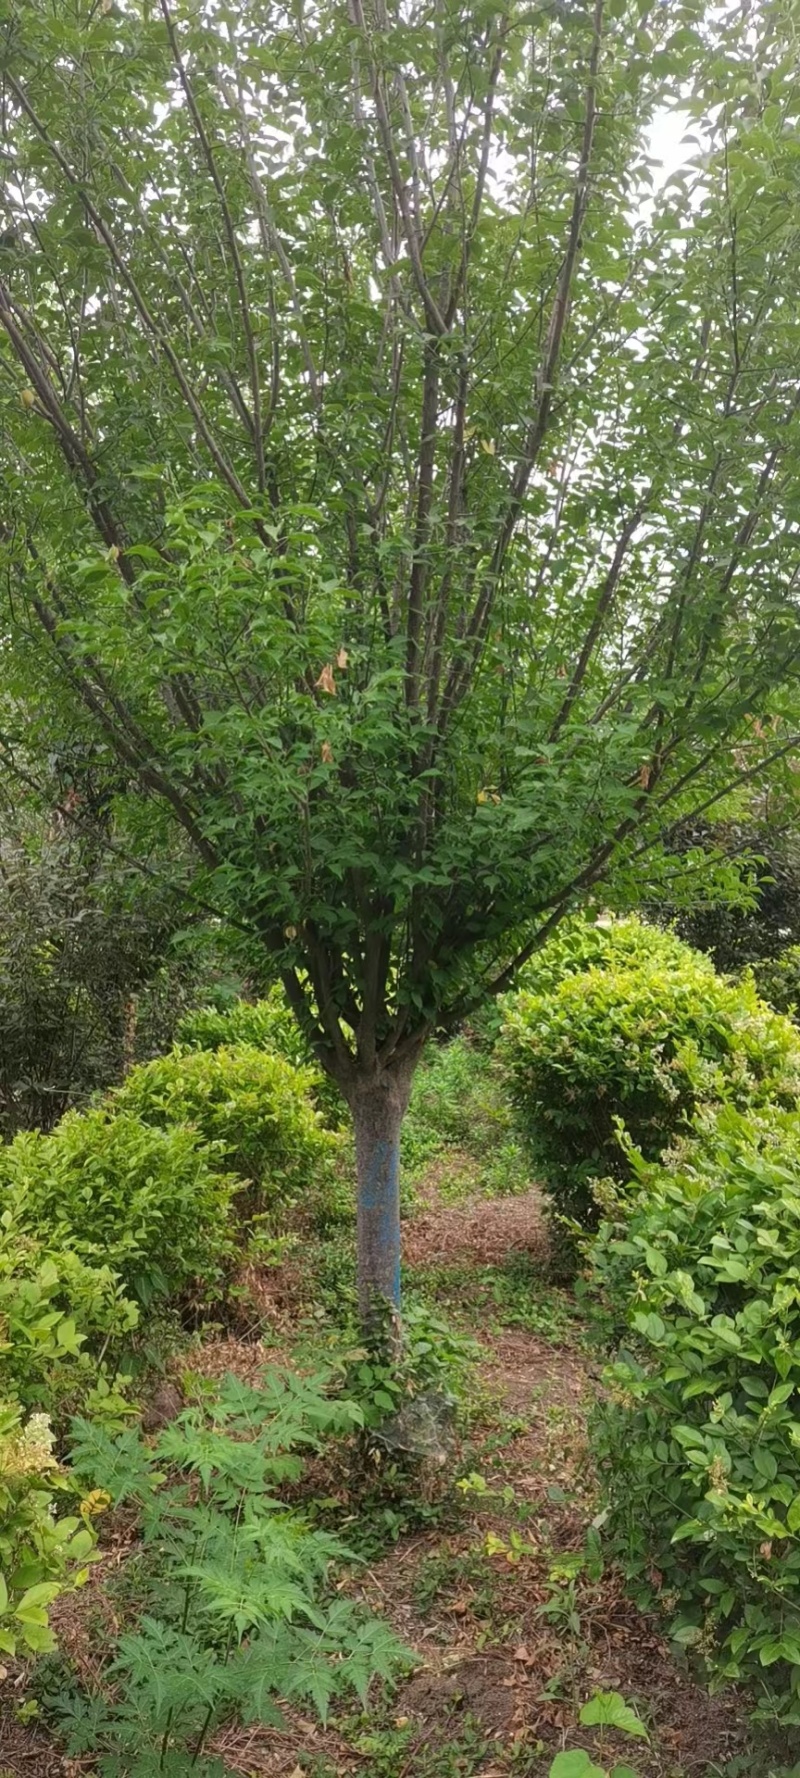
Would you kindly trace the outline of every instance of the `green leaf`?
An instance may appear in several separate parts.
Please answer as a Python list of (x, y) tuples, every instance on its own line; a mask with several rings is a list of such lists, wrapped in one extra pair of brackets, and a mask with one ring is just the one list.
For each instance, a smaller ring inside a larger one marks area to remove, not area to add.
[(550, 1767), (549, 1778), (606, 1778), (602, 1769), (592, 1762), (588, 1753), (583, 1748), (570, 1751), (564, 1751), (556, 1755)]
[(621, 1694), (615, 1692), (597, 1693), (582, 1706), (579, 1717), (580, 1723), (585, 1726), (608, 1726), (630, 1736), (648, 1740), (648, 1732), (634, 1708), (627, 1703)]

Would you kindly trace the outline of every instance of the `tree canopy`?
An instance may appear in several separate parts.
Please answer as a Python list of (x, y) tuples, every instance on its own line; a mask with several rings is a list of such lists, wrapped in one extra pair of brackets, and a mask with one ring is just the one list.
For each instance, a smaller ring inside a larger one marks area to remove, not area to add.
[[(698, 816), (772, 761), (793, 764), (798, 628), (798, 82), (792, 5), (711, 14), (694, 0), (490, 5), (436, 0), (216, 4), (142, 0), (8, 0), (0, 46), (5, 135), (0, 248), (1, 542), (5, 596), (4, 751), (12, 765), (31, 755), (58, 712), (121, 771), (117, 810), (134, 800), (140, 835), (177, 822), (193, 860), (193, 890), (270, 955), (303, 1025), (364, 1123), (362, 1166), (403, 1112), (410, 1069), (431, 1029), (506, 981), (546, 930), (603, 878), (624, 895), (668, 865), (672, 824)], [(678, 96), (700, 131), (693, 165), (655, 191), (646, 134), (654, 113)]]

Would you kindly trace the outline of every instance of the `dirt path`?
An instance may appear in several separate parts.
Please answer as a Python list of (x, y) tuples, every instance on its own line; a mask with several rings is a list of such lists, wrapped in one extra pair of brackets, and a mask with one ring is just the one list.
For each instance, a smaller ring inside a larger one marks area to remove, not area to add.
[(534, 1189), (522, 1195), (491, 1199), (477, 1198), (453, 1205), (430, 1202), (404, 1228), (404, 1260), (409, 1265), (468, 1263), (477, 1268), (504, 1263), (513, 1251), (526, 1252), (539, 1259), (547, 1251), (540, 1193)]

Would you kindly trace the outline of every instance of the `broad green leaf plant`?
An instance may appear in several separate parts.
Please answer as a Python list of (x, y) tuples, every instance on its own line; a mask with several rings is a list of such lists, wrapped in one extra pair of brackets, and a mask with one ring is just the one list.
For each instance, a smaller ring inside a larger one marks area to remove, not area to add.
[[(796, 601), (800, 339), (795, 302), (798, 220), (796, 7), (786, 0), (743, 14), (690, 1), (598, 0), (579, 6), (344, 0), (223, 4), (8, 0), (0, 30), (4, 152), (0, 182), (0, 558), (4, 645), (0, 719), (5, 766), (37, 785), (37, 761), (64, 732), (110, 788), (110, 845), (169, 877), (194, 906), (223, 920), (270, 980), (280, 975), (301, 1028), (353, 1111), (358, 1161), (361, 1305), (399, 1297), (398, 1137), (414, 1066), (429, 1035), (505, 985), (548, 930), (604, 879), (630, 898), (664, 870), (674, 822), (718, 804), (769, 766), (792, 783), (799, 634)], [(650, 120), (679, 91), (701, 141), (681, 173), (659, 187), (647, 149)]]
[[(636, 1711), (618, 1692), (596, 1693), (585, 1703), (578, 1714), (581, 1727), (595, 1728), (599, 1730), (600, 1744), (599, 1757), (604, 1758), (604, 1732), (608, 1727), (620, 1735), (645, 1741), (649, 1739), (647, 1729)], [(638, 1778), (629, 1765), (615, 1762), (610, 1768), (597, 1763), (585, 1748), (564, 1749), (556, 1755), (550, 1766), (549, 1778)]]

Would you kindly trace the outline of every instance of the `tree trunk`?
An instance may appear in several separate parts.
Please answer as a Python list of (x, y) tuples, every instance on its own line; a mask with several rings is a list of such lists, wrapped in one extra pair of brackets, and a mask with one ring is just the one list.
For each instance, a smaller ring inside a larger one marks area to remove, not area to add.
[(377, 1317), (387, 1303), (396, 1316), (400, 1308), (400, 1130), (409, 1099), (414, 1063), (409, 1061), (403, 1068), (383, 1071), (356, 1082), (348, 1095), (354, 1120), (357, 1173), (358, 1290), (361, 1318), (365, 1325)]

